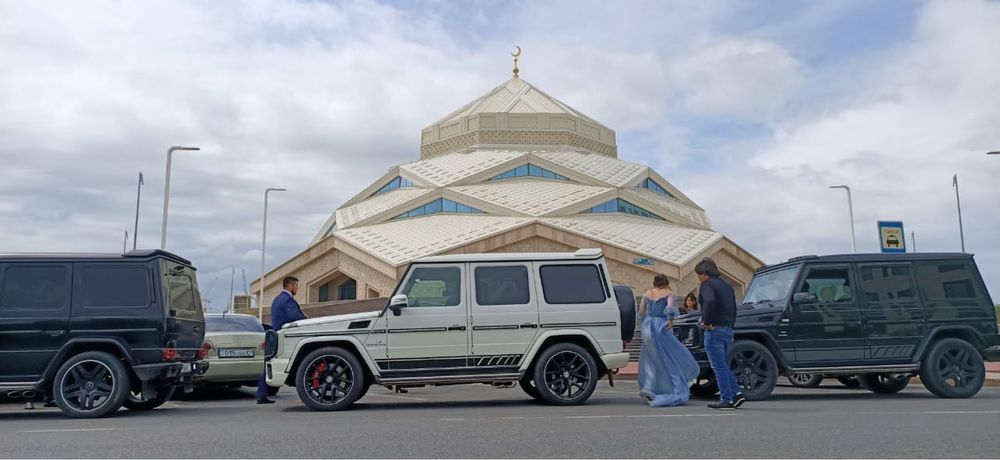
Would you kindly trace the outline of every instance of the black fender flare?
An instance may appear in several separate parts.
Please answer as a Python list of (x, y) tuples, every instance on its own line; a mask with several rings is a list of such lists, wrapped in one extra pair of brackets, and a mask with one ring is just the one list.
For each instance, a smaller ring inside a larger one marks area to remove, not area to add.
[(959, 338), (964, 340), (969, 336), (973, 337), (970, 344), (976, 348), (981, 354), (986, 347), (980, 332), (967, 325), (944, 325), (935, 327), (931, 332), (925, 334), (925, 337), (915, 350), (912, 359), (918, 363), (922, 362), (924, 356), (927, 350), (938, 338), (942, 336)]
[(737, 340), (749, 340), (756, 341), (764, 345), (771, 353), (775, 359), (780, 369), (787, 372), (791, 369), (786, 358), (776, 342), (770, 332), (762, 329), (740, 329), (734, 331), (734, 342)]
[(71, 350), (80, 345), (110, 345), (116, 348), (119, 352), (126, 360), (130, 368), (135, 364), (135, 359), (129, 348), (120, 339), (108, 337), (81, 337), (68, 340), (60, 349), (50, 361), (45, 370), (42, 376), (42, 381), (47, 381), (52, 379), (62, 363), (69, 355)]

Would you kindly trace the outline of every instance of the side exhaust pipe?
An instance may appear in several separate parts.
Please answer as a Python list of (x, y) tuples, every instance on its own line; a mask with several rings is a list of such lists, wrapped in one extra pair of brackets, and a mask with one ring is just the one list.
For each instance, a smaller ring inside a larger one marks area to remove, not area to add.
[(37, 393), (35, 391), (31, 390), (26, 390), (21, 393), (21, 397), (29, 400), (34, 399)]
[(13, 399), (18, 399), (22, 396), (20, 391), (13, 390), (7, 392), (7, 397)]

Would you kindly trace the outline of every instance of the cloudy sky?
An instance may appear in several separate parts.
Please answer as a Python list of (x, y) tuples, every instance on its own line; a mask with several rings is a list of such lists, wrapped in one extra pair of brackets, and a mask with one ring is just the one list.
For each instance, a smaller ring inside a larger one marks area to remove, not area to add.
[(521, 77), (618, 131), (620, 158), (651, 165), (706, 209), (717, 228), (769, 263), (803, 254), (849, 252), (845, 194), (826, 186), (848, 183), (853, 189), (859, 251), (877, 251), (876, 220), (903, 220), (919, 251), (958, 251), (959, 236), (952, 175), (959, 174), (967, 250), (975, 253), (996, 301), (1000, 299), (1000, 157), (984, 155), (1000, 146), (1000, 1), (627, 1), (438, 1), (420, 2), (229, 1), (225, 2), (0, 1), (0, 251), (118, 251), (133, 222), (137, 174), (145, 173), (138, 244), (144, 248), (158, 245), (166, 147), (179, 144), (200, 146), (203, 151), (177, 153), (173, 168), (168, 248), (196, 261), (203, 291), (217, 311), (226, 304), (231, 266), (253, 278), (259, 274), (262, 197), (265, 187), (287, 187), (290, 191), (272, 196), (267, 264), (271, 266), (304, 249), (333, 210), (393, 165), (418, 158), (419, 129), (510, 78), (510, 48), (522, 45)]

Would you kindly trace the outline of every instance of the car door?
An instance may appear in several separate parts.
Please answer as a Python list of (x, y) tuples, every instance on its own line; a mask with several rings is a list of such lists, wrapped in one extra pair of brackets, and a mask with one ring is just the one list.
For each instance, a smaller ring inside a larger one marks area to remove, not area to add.
[(72, 271), (69, 263), (33, 263), (10, 263), (0, 266), (0, 382), (11, 383), (34, 382), (40, 379), (46, 367), (66, 341), (70, 312)]
[(437, 375), (465, 368), (469, 344), (469, 324), (465, 264), (424, 264), (412, 266), (396, 295), (407, 295), (409, 305), (400, 309), (398, 317), (391, 311), (386, 313), (387, 359), (379, 363), (387, 376), (400, 373)]
[(472, 341), (470, 350), (471, 364), (478, 368), (517, 368), (523, 356), (539, 331), (537, 298), (530, 280), (531, 263), (509, 263), (470, 263), (470, 273), (472, 281), (471, 310)]
[(791, 340), (797, 362), (805, 366), (861, 364), (866, 355), (865, 338), (860, 309), (853, 291), (853, 269), (849, 264), (837, 265), (812, 265), (807, 267), (794, 293), (811, 293), (810, 300), (792, 302), (789, 313), (791, 325)]
[(917, 300), (915, 285), (912, 278), (912, 270), (909, 263), (879, 263), (859, 265), (861, 303), (866, 335), (867, 358), (874, 363), (904, 363), (909, 362), (923, 334), (925, 326), (925, 313)]

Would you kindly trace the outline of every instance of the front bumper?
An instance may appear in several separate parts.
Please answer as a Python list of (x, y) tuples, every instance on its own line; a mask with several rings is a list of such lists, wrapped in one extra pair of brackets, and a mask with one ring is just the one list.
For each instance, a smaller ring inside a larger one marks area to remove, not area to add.
[(266, 361), (265, 365), (266, 379), (269, 386), (276, 387), (285, 386), (289, 376), (286, 372), (289, 364), (289, 359), (285, 358), (273, 358)]

